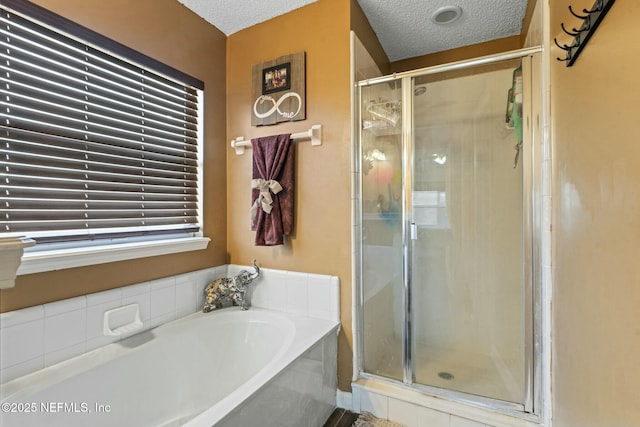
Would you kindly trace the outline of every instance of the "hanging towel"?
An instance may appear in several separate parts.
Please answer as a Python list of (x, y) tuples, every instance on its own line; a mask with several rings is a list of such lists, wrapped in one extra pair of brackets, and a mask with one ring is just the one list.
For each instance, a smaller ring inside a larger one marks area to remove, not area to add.
[(251, 140), (253, 151), (252, 196), (251, 221), (251, 230), (256, 231), (255, 240), (255, 246), (267, 246), (284, 245), (284, 235), (289, 235), (293, 232), (294, 212), (294, 145), (290, 138), (290, 134), (283, 134), (274, 136), (255, 138)]

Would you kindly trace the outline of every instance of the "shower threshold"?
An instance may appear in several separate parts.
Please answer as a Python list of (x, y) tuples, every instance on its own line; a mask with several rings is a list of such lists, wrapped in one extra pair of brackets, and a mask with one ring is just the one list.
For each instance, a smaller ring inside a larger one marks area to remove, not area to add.
[(435, 423), (441, 422), (445, 425), (453, 424), (453, 418), (459, 419), (472, 420), (488, 426), (505, 427), (540, 427), (539, 418), (535, 415), (523, 411), (522, 405), (516, 405), (464, 393), (415, 384), (408, 385), (398, 381), (369, 374), (361, 373), (356, 381), (352, 382), (353, 398), (353, 410), (360, 413), (364, 411), (369, 412), (377, 417), (397, 422), (407, 423), (409, 418), (416, 417), (416, 424), (420, 420), (427, 419)]

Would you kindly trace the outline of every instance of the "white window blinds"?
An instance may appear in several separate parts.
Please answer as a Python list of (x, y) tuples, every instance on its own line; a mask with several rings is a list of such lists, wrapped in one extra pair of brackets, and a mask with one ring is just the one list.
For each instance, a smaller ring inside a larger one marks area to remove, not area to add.
[(2, 167), (0, 173), (1, 208), (0, 235), (25, 235), (39, 242), (86, 240), (154, 234), (195, 233), (200, 232), (198, 147), (200, 137), (198, 119), (202, 82), (114, 42), (23, 0), (3, 0), (0, 10), (1, 101), (0, 124)]

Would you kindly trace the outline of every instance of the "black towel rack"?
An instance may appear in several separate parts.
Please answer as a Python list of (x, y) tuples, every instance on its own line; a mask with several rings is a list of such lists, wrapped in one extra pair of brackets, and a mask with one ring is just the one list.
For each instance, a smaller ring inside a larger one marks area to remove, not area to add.
[(602, 20), (613, 4), (616, 0), (596, 0), (590, 10), (583, 9), (582, 14), (576, 13), (570, 5), (569, 10), (573, 16), (582, 20), (582, 24), (579, 28), (573, 27), (570, 31), (565, 27), (564, 23), (561, 23), (562, 30), (568, 35), (573, 37), (573, 41), (570, 45), (566, 44), (560, 45), (555, 37), (554, 42), (558, 47), (566, 52), (564, 58), (557, 57), (557, 60), (566, 62), (567, 67), (572, 66), (599, 25)]

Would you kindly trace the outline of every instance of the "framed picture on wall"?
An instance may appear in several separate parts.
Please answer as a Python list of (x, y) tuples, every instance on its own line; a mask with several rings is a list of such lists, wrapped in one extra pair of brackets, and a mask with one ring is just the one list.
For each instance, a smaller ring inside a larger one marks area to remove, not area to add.
[(290, 89), (291, 87), (291, 81), (290, 77), (291, 73), (291, 62), (286, 63), (262, 69), (262, 93), (263, 95)]
[(304, 120), (306, 116), (306, 108), (305, 93), (306, 89), (305, 74), (305, 51), (291, 54), (284, 55), (272, 60), (252, 65), (252, 87), (251, 124), (255, 126), (274, 125), (282, 122)]

